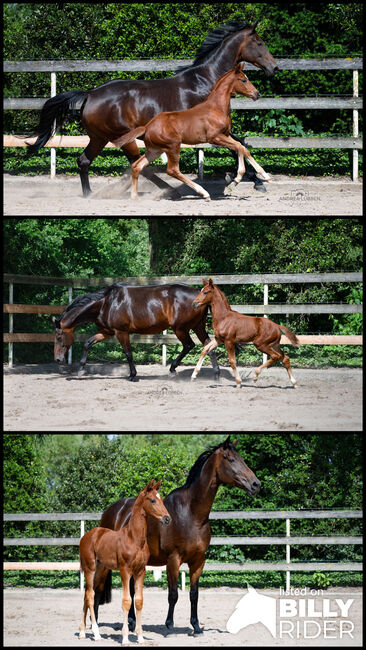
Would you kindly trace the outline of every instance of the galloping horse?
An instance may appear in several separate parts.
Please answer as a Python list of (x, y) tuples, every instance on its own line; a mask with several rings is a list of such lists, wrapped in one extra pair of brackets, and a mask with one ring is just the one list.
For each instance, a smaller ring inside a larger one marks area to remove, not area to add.
[[(210, 542), (211, 535), (209, 516), (219, 485), (231, 485), (246, 490), (249, 495), (258, 494), (261, 483), (236, 450), (237, 441), (230, 443), (230, 434), (224, 442), (202, 453), (193, 465), (183, 486), (174, 490), (164, 499), (164, 503), (171, 517), (171, 525), (166, 528), (160, 528), (152, 518), (147, 517), (147, 540), (150, 552), (148, 564), (155, 566), (166, 565), (169, 592), (168, 597), (169, 607), (166, 623), (167, 629), (172, 630), (174, 610), (178, 597), (178, 578), (180, 565), (184, 562), (188, 563), (190, 574), (190, 591), (191, 613), (190, 621), (195, 633), (201, 633), (197, 614), (198, 594), (198, 583), (205, 561), (205, 554)], [(129, 520), (135, 499), (131, 498), (124, 498), (112, 504), (103, 514), (100, 523), (103, 527), (119, 530), (125, 526)], [(95, 595), (95, 613), (97, 618), (99, 605), (111, 601), (111, 574), (101, 584), (94, 583)], [(133, 602), (129, 615), (129, 628), (133, 631), (135, 624), (135, 617)], [(134, 591), (133, 580), (131, 580), (130, 593)]]
[(296, 381), (293, 376), (289, 358), (280, 348), (281, 330), (289, 339), (294, 346), (298, 346), (299, 342), (295, 334), (285, 326), (277, 324), (267, 318), (246, 316), (236, 311), (232, 310), (225, 295), (213, 282), (211, 277), (208, 282), (203, 280), (204, 287), (193, 302), (193, 309), (206, 305), (211, 305), (213, 321), (212, 327), (216, 338), (204, 347), (199, 361), (191, 376), (191, 380), (195, 380), (200, 369), (205, 355), (211, 352), (219, 345), (224, 343), (228, 353), (229, 361), (235, 377), (237, 388), (241, 388), (241, 379), (236, 367), (235, 344), (253, 342), (257, 349), (270, 356), (270, 360), (258, 367), (254, 372), (254, 380), (256, 381), (260, 372), (266, 367), (270, 366), (277, 361), (281, 361), (285, 366), (292, 384), (296, 388)]
[(167, 173), (191, 187), (206, 200), (210, 200), (210, 194), (200, 186), (181, 173), (179, 166), (179, 159), (181, 144), (197, 144), (207, 142), (232, 149), (237, 152), (239, 160), (237, 175), (233, 182), (234, 186), (239, 183), (245, 171), (244, 157), (248, 158), (252, 165), (267, 181), (271, 177), (259, 166), (245, 147), (231, 137), (230, 99), (233, 94), (237, 93), (255, 100), (259, 99), (259, 93), (243, 72), (244, 64), (238, 63), (233, 69), (223, 75), (216, 83), (205, 101), (187, 110), (164, 112), (157, 115), (144, 126), (138, 127), (120, 138), (114, 143), (121, 147), (142, 136), (146, 147), (145, 154), (132, 164), (132, 174), (131, 199), (138, 199), (137, 189), (138, 177), (145, 166), (165, 152), (168, 158)]
[[(90, 322), (95, 322), (99, 331), (88, 339), (85, 344), (78, 372), (80, 377), (84, 374), (88, 352), (91, 346), (115, 335), (122, 346), (128, 361), (130, 370), (129, 381), (138, 381), (131, 348), (129, 335), (133, 333), (148, 334), (155, 334), (171, 327), (183, 346), (183, 350), (170, 366), (171, 377), (176, 374), (176, 369), (181, 361), (195, 345), (189, 334), (191, 328), (204, 346), (210, 341), (205, 327), (208, 307), (204, 307), (196, 312), (192, 306), (192, 301), (198, 295), (198, 290), (182, 284), (169, 284), (153, 286), (131, 286), (121, 283), (116, 283), (105, 289), (77, 297), (57, 319), (53, 317), (54, 329), (54, 357), (57, 362), (64, 363), (66, 354), (74, 339), (74, 330), (77, 326)], [(216, 380), (220, 372), (214, 352), (211, 357)]]
[[(28, 153), (33, 154), (46, 144), (55, 130), (61, 126), (70, 112), (81, 101), (80, 117), (83, 127), (89, 136), (90, 141), (83, 153), (78, 158), (78, 165), (84, 198), (91, 193), (88, 175), (90, 165), (108, 143), (137, 127), (146, 124), (156, 115), (161, 112), (187, 109), (203, 101), (207, 96), (218, 79), (238, 62), (243, 60), (251, 63), (263, 70), (270, 78), (278, 68), (276, 62), (261, 39), (256, 32), (258, 20), (252, 25), (237, 21), (229, 21), (224, 25), (209, 34), (199, 49), (192, 65), (182, 68), (172, 77), (154, 80), (112, 80), (91, 91), (78, 90), (61, 93), (46, 101), (41, 112), (36, 142), (28, 147)], [(121, 148), (131, 164), (141, 156), (135, 140)]]
[(141, 614), (143, 603), (143, 585), (149, 553), (149, 548), (147, 544), (147, 516), (151, 516), (160, 530), (160, 525), (167, 526), (171, 520), (168, 512), (158, 492), (162, 481), (157, 482), (153, 479), (140, 493), (135, 500), (129, 521), (126, 527), (118, 531), (113, 531), (107, 528), (97, 527), (88, 531), (80, 540), (80, 561), (86, 582), (82, 620), (79, 629), (79, 639), (85, 638), (86, 618), (89, 609), (92, 622), (92, 630), (96, 641), (101, 639), (94, 612), (94, 581), (101, 584), (111, 569), (119, 569), (121, 578), (123, 591), (122, 609), (124, 613), (124, 621), (122, 631), (122, 644), (128, 644), (128, 613), (132, 602), (129, 587), (131, 576), (135, 581), (137, 620), (137, 629), (138, 643), (143, 643), (141, 620)]

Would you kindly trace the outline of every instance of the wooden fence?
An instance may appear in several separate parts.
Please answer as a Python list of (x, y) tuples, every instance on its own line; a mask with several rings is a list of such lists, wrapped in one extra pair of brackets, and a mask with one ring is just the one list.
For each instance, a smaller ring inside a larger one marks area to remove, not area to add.
[[(275, 536), (212, 536), (211, 545), (286, 545), (286, 562), (246, 562), (242, 564), (207, 562), (205, 566), (205, 570), (216, 571), (286, 571), (286, 589), (290, 590), (290, 575), (292, 571), (363, 571), (363, 562), (290, 562), (290, 549), (292, 545), (348, 545), (352, 544), (363, 545), (363, 536), (352, 536), (339, 535), (331, 536), (291, 536), (290, 527), (290, 519), (362, 519), (363, 511), (356, 510), (276, 511), (263, 511), (229, 511), (211, 512), (209, 516), (210, 520), (229, 519), (277, 519), (286, 521), (286, 534)], [(84, 513), (41, 513), (3, 514), (4, 522), (15, 521), (81, 521), (80, 537), (62, 538), (4, 538), (4, 546), (24, 546), (28, 545), (47, 546), (64, 546), (69, 545), (78, 546), (80, 539), (85, 533), (85, 520), (100, 521), (102, 512)], [(4, 570), (80, 570), (80, 562), (4, 562), (3, 566)], [(151, 567), (146, 568), (153, 571), (155, 579), (159, 579), (165, 567)], [(182, 564), (180, 568), (182, 580), (182, 591), (185, 587), (185, 572), (189, 570), (187, 564)], [(80, 588), (83, 589), (83, 578), (81, 573), (80, 578)]]
[[(14, 304), (13, 295), (14, 284), (56, 285), (68, 286), (69, 304), (73, 301), (72, 287), (85, 288), (94, 288), (107, 286), (117, 282), (126, 282), (133, 285), (159, 284), (177, 282), (201, 286), (202, 282), (201, 275), (110, 278), (71, 278), (49, 277), (4, 274), (4, 282), (9, 282), (9, 303), (3, 305), (3, 313), (9, 313), (9, 333), (3, 334), (3, 342), (9, 343), (9, 368), (13, 367), (13, 343), (54, 342), (54, 333), (14, 333), (14, 314), (24, 313), (43, 314), (61, 314), (67, 305), (36, 305)], [(362, 272), (339, 273), (266, 274), (234, 275), (223, 275), (209, 274), (218, 285), (229, 284), (263, 284), (263, 304), (231, 305), (234, 309), (242, 313), (262, 315), (274, 314), (317, 313), (362, 313), (362, 304), (269, 304), (269, 284), (278, 284), (345, 282), (362, 282)], [(330, 345), (362, 345), (362, 336), (356, 335), (297, 335), (301, 344)], [(132, 341), (139, 343), (153, 343), (162, 345), (162, 364), (166, 366), (166, 344), (177, 344), (177, 338), (165, 331), (162, 335), (132, 335)], [(83, 334), (74, 336), (76, 341), (85, 341), (90, 335)], [(289, 343), (288, 338), (282, 335), (281, 344)], [(72, 353), (70, 347), (68, 361), (72, 362)], [(194, 343), (200, 344), (198, 338), (193, 334)]]
[[(362, 149), (362, 140), (359, 136), (358, 121), (358, 112), (362, 107), (362, 100), (359, 96), (358, 85), (358, 71), (363, 69), (363, 58), (301, 59), (277, 58), (279, 70), (338, 70), (353, 71), (353, 95), (348, 97), (323, 97), (319, 96), (309, 97), (262, 97), (254, 103), (245, 99), (231, 99), (231, 109), (242, 110), (253, 110), (284, 109), (288, 110), (309, 109), (318, 110), (347, 109), (353, 111), (353, 121), (352, 136), (288, 137), (248, 136), (245, 141), (249, 146), (265, 148), (344, 148), (353, 150), (352, 178), (355, 182), (358, 178), (358, 149)], [(179, 66), (191, 65), (194, 60), (163, 60), (71, 61), (4, 61), (4, 72), (9, 73), (30, 72), (51, 72), (51, 97), (56, 95), (56, 72), (123, 72), (174, 71)], [(51, 148), (51, 178), (56, 174), (56, 147), (60, 146), (85, 148), (89, 140), (88, 137), (58, 136), (48, 143)], [(4, 110), (41, 110), (46, 98), (5, 98), (4, 103)], [(214, 146), (207, 143), (192, 147), (198, 149), (198, 178), (203, 178), (204, 149)], [(25, 146), (25, 141), (5, 134), (3, 146)], [(259, 71), (254, 65), (247, 63), (245, 69)], [(140, 147), (144, 146), (143, 141), (137, 141)], [(114, 147), (110, 142), (106, 147)], [(75, 106), (80, 109), (81, 102)]]

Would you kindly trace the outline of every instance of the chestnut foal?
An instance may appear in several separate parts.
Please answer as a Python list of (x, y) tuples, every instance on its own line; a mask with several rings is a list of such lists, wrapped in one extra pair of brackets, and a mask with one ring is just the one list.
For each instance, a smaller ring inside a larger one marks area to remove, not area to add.
[(131, 575), (135, 581), (135, 597), (137, 617), (137, 627), (138, 643), (143, 643), (141, 620), (141, 613), (143, 602), (143, 585), (145, 574), (145, 569), (150, 553), (147, 541), (147, 515), (159, 520), (164, 526), (169, 524), (171, 519), (158, 492), (162, 481), (155, 483), (153, 478), (135, 500), (130, 518), (126, 526), (120, 530), (116, 531), (101, 527), (94, 528), (87, 532), (80, 540), (80, 562), (86, 581), (82, 621), (79, 628), (79, 639), (85, 638), (86, 616), (89, 607), (95, 641), (101, 640), (94, 612), (94, 584), (102, 584), (110, 569), (119, 569), (123, 588), (123, 595), (122, 606), (124, 617), (122, 632), (122, 644), (128, 644), (128, 613), (132, 602), (129, 586)]
[(235, 344), (252, 342), (257, 349), (270, 356), (269, 360), (254, 370), (254, 382), (263, 368), (271, 366), (275, 361), (281, 361), (286, 368), (291, 382), (295, 389), (297, 382), (293, 376), (289, 358), (280, 348), (281, 330), (288, 338), (293, 345), (297, 347), (299, 342), (295, 334), (285, 326), (277, 324), (268, 318), (247, 316), (231, 309), (226, 297), (210, 278), (208, 282), (203, 280), (204, 287), (193, 302), (193, 308), (197, 309), (201, 305), (210, 304), (213, 318), (212, 326), (216, 338), (204, 347), (199, 360), (191, 376), (191, 380), (195, 380), (200, 369), (205, 355), (223, 342), (228, 352), (229, 361), (235, 377), (237, 388), (241, 388), (241, 379), (237, 370), (235, 354)]
[(131, 199), (138, 199), (137, 191), (138, 177), (144, 167), (161, 155), (162, 151), (166, 153), (168, 158), (167, 173), (191, 187), (206, 200), (210, 200), (210, 193), (181, 173), (179, 166), (179, 159), (181, 144), (197, 144), (206, 142), (231, 149), (237, 152), (239, 161), (237, 175), (233, 181), (225, 189), (225, 193), (229, 193), (235, 185), (239, 183), (245, 171), (244, 156), (265, 180), (270, 180), (270, 176), (255, 161), (246, 147), (231, 137), (230, 100), (231, 95), (237, 93), (256, 100), (260, 97), (259, 93), (243, 72), (244, 64), (238, 63), (235, 67), (220, 77), (205, 101), (189, 109), (185, 110), (159, 113), (144, 126), (137, 127), (121, 137), (112, 141), (115, 146), (120, 147), (129, 143), (142, 136), (146, 147), (145, 154), (132, 164), (132, 174)]

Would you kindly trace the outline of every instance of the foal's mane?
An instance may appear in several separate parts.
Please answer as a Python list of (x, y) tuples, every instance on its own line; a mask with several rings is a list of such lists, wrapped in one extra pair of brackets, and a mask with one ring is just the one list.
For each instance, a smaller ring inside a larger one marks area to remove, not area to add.
[(223, 25), (211, 31), (207, 36), (202, 44), (197, 51), (195, 59), (191, 65), (187, 66), (178, 67), (176, 72), (180, 72), (205, 63), (211, 55), (221, 44), (225, 38), (237, 32), (250, 27), (250, 24), (242, 21), (230, 20)]
[(231, 307), (226, 296), (225, 295), (217, 286), (218, 285), (214, 285), (214, 288), (217, 290), (221, 297), (226, 307), (230, 310), (231, 310)]
[[(190, 470), (187, 478), (183, 488), (188, 488), (198, 479), (201, 474), (202, 469), (205, 463), (212, 454), (218, 449), (224, 445), (224, 441), (218, 445), (211, 447), (205, 451), (199, 456)], [(228, 447), (233, 451), (237, 451), (231, 442)]]

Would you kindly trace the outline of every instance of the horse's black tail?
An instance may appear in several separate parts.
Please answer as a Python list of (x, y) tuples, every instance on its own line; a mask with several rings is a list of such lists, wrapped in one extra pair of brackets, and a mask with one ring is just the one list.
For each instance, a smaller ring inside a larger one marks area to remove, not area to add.
[(110, 603), (112, 599), (112, 573), (113, 572), (109, 571), (106, 578), (103, 590), (100, 592), (99, 605)]
[(30, 155), (35, 153), (44, 146), (54, 133), (56, 129), (62, 125), (70, 111), (74, 109), (77, 102), (86, 98), (87, 92), (78, 90), (61, 93), (47, 100), (43, 106), (41, 112), (39, 126), (37, 132), (27, 137), (38, 136), (35, 144), (28, 144), (27, 153)]

